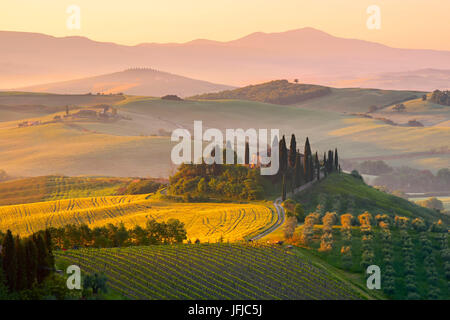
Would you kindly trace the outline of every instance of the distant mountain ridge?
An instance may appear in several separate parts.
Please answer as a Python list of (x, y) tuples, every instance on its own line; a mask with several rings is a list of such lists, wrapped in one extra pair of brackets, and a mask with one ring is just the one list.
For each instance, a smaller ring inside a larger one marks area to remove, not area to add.
[(134, 46), (128, 46), (105, 42), (98, 42), (82, 37), (68, 37), (60, 38), (34, 33), (0, 31), (0, 42), (2, 46), (0, 53), (0, 88), (12, 88), (86, 77), (116, 72), (134, 66), (149, 66), (175, 74), (182, 74), (187, 77), (238, 86), (269, 81), (275, 79), (291, 79), (298, 78), (302, 82), (329, 85), (354, 79), (365, 79), (381, 73), (401, 72), (431, 68), (436, 69), (450, 69), (450, 51), (399, 49), (368, 41), (340, 38), (312, 28), (305, 28), (277, 33), (254, 33), (236, 40), (225, 42), (206, 40), (196, 40), (185, 43), (147, 43)]
[(40, 92), (47, 92), (63, 94), (73, 94), (96, 93), (111, 94), (124, 93), (134, 95), (154, 96), (159, 97), (170, 94), (174, 94), (183, 97), (202, 93), (233, 89), (233, 87), (189, 78), (160, 71), (148, 68), (131, 68), (126, 70), (119, 72), (74, 80), (46, 84), (20, 88), (21, 91)]

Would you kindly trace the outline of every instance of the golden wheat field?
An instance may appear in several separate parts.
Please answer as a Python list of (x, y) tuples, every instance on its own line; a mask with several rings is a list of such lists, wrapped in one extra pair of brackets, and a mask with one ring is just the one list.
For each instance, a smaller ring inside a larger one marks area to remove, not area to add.
[(138, 225), (144, 226), (147, 220), (152, 218), (158, 221), (165, 221), (171, 218), (178, 219), (185, 223), (188, 239), (214, 242), (222, 238), (225, 241), (233, 241), (242, 240), (246, 236), (257, 233), (271, 226), (276, 220), (276, 214), (270, 205), (263, 203), (240, 204), (232, 203), (228, 204), (208, 203), (172, 203), (150, 198), (152, 195), (129, 195), (125, 196), (113, 196), (58, 200), (26, 204), (4, 206), (0, 206), (0, 230), (5, 231), (9, 229), (13, 232), (24, 236), (51, 226), (57, 227), (69, 224), (86, 224), (92, 227), (105, 225), (109, 223), (116, 224), (122, 222), (129, 228)]

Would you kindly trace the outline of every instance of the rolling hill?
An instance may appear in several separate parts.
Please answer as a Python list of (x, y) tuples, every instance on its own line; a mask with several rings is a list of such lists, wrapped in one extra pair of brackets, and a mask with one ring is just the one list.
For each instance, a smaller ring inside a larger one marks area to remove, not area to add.
[(398, 124), (407, 125), (409, 121), (414, 120), (418, 121), (425, 126), (440, 127), (450, 127), (450, 107), (434, 103), (430, 99), (431, 94), (427, 94), (427, 100), (423, 101), (422, 97), (403, 102), (405, 109), (402, 113), (395, 110), (395, 104), (389, 106), (385, 108), (380, 109), (370, 114), (374, 117), (380, 117), (387, 118)]
[(158, 221), (166, 221), (171, 218), (177, 219), (185, 223), (188, 239), (215, 242), (222, 238), (226, 241), (244, 240), (249, 235), (265, 230), (275, 223), (277, 216), (272, 206), (263, 202), (246, 204), (228, 203), (173, 203), (157, 199), (148, 194), (142, 195), (110, 196), (66, 199), (33, 203), (4, 206), (0, 206), (0, 228), (4, 233), (8, 228), (14, 233), (24, 236), (51, 226), (58, 227), (70, 224), (86, 224), (92, 227), (101, 226), (123, 222), (126, 227), (144, 226), (149, 219), (154, 219)]
[(351, 213), (355, 216), (367, 211), (373, 214), (386, 214), (392, 217), (398, 215), (411, 218), (415, 218), (419, 217), (429, 222), (435, 222), (440, 219), (450, 222), (450, 218), (432, 210), (419, 206), (407, 200), (385, 193), (365, 184), (362, 180), (356, 178), (349, 174), (333, 174), (328, 177), (307, 190), (298, 194), (295, 198), (304, 205), (306, 212), (313, 212), (319, 204), (323, 206), (323, 211), (335, 211), (339, 214)]
[(450, 70), (426, 68), (426, 69), (399, 71), (401, 72), (387, 72), (363, 78), (337, 82), (335, 85), (340, 86), (345, 86), (369, 88), (375, 88), (397, 90), (408, 90), (433, 91), (437, 89), (444, 90), (450, 88)]
[(129, 184), (134, 179), (130, 178), (77, 177), (53, 176), (43, 176), (39, 177), (24, 178), (0, 182), (0, 206), (9, 205), (30, 203), (73, 198), (108, 196), (117, 195), (119, 190)]
[(262, 102), (285, 105), (288, 104), (293, 104), (318, 97), (324, 96), (331, 93), (331, 89), (328, 87), (304, 84), (298, 84), (290, 83), (286, 80), (276, 80), (269, 82), (256, 85), (252, 85), (241, 88), (213, 93), (199, 95), (191, 97), (191, 99), (206, 100), (222, 100), (226, 99), (245, 100)]
[(2, 48), (0, 55), (0, 88), (10, 88), (62, 81), (109, 73), (135, 66), (149, 66), (176, 74), (182, 74), (188, 77), (239, 86), (283, 78), (299, 78), (301, 82), (328, 85), (333, 85), (343, 80), (351, 80), (371, 77), (375, 74), (390, 72), (401, 72), (427, 68), (450, 69), (450, 52), (444, 51), (403, 49), (389, 47), (381, 44), (359, 40), (340, 38), (312, 28), (304, 28), (278, 33), (267, 33), (257, 32), (235, 40), (226, 42), (199, 40), (178, 44), (147, 43), (134, 46), (128, 46), (95, 41), (82, 37), (67, 37), (59, 38), (42, 34), (4, 31), (0, 32), (0, 41)]
[[(84, 120), (67, 120), (34, 126), (19, 128), (17, 121), (0, 122), (0, 168), (14, 176), (36, 176), (60, 174), (69, 176), (88, 175), (130, 177), (168, 177), (175, 169), (170, 160), (170, 152), (175, 143), (170, 141), (170, 132), (177, 128), (192, 129), (194, 120), (202, 120), (205, 128), (210, 127), (223, 130), (227, 128), (279, 128), (282, 133), (295, 133), (301, 144), (308, 135), (312, 144), (319, 152), (337, 146), (343, 158), (358, 158), (385, 157), (390, 165), (407, 165), (413, 167), (434, 170), (449, 166), (450, 153), (435, 154), (430, 151), (448, 148), (450, 137), (449, 127), (413, 127), (393, 126), (376, 119), (361, 118), (350, 115), (348, 109), (366, 113), (370, 101), (391, 105), (393, 101), (411, 96), (409, 92), (386, 94), (381, 92), (363, 89), (333, 89), (331, 94), (306, 101), (299, 105), (277, 105), (252, 101), (232, 100), (197, 101), (193, 100), (174, 101), (143, 97), (126, 97), (114, 105), (122, 118), (114, 121)], [(60, 112), (42, 117), (32, 117), (23, 119), (52, 121), (54, 115), (64, 115)], [(363, 94), (367, 99), (359, 98)]]
[(37, 93), (14, 91), (0, 91), (0, 122), (14, 121), (31, 118), (37, 118), (49, 115), (58, 112), (64, 111), (67, 105), (73, 108), (80, 105), (85, 106), (92, 106), (102, 104), (113, 104), (124, 99), (123, 95), (93, 95), (89, 94), (71, 95), (63, 95), (43, 93)]
[(147, 68), (136, 68), (114, 73), (91, 77), (68, 81), (38, 85), (22, 88), (19, 90), (34, 92), (48, 92), (64, 94), (81, 94), (90, 92), (95, 93), (111, 94), (124, 93), (131, 95), (152, 96), (160, 97), (169, 94), (173, 94), (184, 97), (202, 93), (214, 92), (223, 90), (232, 89), (232, 87), (188, 78), (160, 71)]

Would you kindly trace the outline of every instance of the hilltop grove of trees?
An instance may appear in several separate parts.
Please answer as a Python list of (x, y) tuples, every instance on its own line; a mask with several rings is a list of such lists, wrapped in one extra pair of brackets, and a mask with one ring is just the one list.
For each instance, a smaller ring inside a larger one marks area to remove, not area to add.
[(331, 93), (331, 89), (327, 87), (315, 85), (291, 83), (286, 80), (276, 80), (269, 82), (256, 85), (252, 85), (237, 89), (224, 91), (216, 93), (210, 93), (192, 97), (194, 99), (218, 100), (223, 99), (236, 99), (262, 102), (285, 105), (298, 103), (309, 99), (323, 96)]
[(448, 106), (450, 106), (450, 91), (446, 91), (435, 90), (432, 94), (430, 100), (431, 101), (437, 104)]
[[(307, 136), (302, 154), (297, 147), (296, 137), (292, 133), (288, 149), (285, 135), (278, 141), (279, 155), (279, 170), (277, 174), (272, 176), (260, 176), (260, 164), (251, 162), (255, 155), (250, 155), (248, 143), (246, 143), (244, 165), (238, 165), (218, 164), (214, 163), (210, 165), (205, 163), (197, 164), (182, 164), (175, 175), (169, 178), (168, 196), (183, 196), (185, 201), (207, 201), (211, 199), (254, 200), (259, 200), (271, 193), (281, 191), (282, 201), (286, 200), (287, 196), (297, 188), (305, 184), (322, 178), (333, 172), (340, 172), (338, 150), (330, 150), (324, 153), (323, 157), (319, 158), (318, 152), (313, 153)], [(226, 162), (226, 150), (223, 150), (224, 162)], [(236, 152), (234, 153), (235, 161), (237, 158)], [(279, 186), (280, 190), (274, 190)]]

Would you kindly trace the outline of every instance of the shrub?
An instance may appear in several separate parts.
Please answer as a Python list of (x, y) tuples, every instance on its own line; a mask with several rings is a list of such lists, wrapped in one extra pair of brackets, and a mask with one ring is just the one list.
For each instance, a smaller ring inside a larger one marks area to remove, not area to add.
[(129, 184), (123, 192), (123, 194), (128, 194), (132, 195), (141, 194), (153, 193), (163, 186), (163, 184), (150, 179), (139, 179), (141, 180), (134, 181)]
[(361, 180), (363, 180), (362, 176), (361, 176), (357, 170), (352, 170), (351, 173), (352, 176)]

